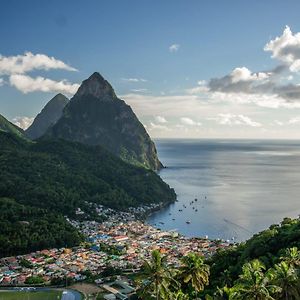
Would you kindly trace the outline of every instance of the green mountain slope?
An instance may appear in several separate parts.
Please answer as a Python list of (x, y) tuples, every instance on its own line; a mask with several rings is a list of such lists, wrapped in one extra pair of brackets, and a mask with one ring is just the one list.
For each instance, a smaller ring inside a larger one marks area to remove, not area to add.
[(230, 250), (223, 250), (214, 255), (210, 261), (211, 267), (211, 286), (214, 288), (223, 286), (227, 283), (230, 286), (238, 277), (242, 272), (242, 267), (245, 263), (254, 259), (258, 259), (263, 262), (267, 269), (280, 261), (280, 257), (284, 254), (285, 250), (292, 247), (298, 247), (300, 250), (300, 221), (296, 219), (285, 218), (280, 224), (272, 225), (267, 229), (255, 235), (247, 241)]
[(7, 120), (6, 118), (1, 115), (0, 116), (0, 131), (8, 132), (20, 137), (24, 137), (24, 131), (20, 128)]
[(69, 100), (68, 98), (61, 94), (58, 94), (50, 100), (36, 117), (30, 127), (25, 131), (27, 136), (31, 139), (36, 139), (44, 135), (48, 128), (57, 122), (57, 121), (62, 115), (63, 110)]
[(0, 257), (9, 256), (15, 254), (20, 254), (51, 247), (69, 247), (77, 244), (83, 239), (74, 227), (69, 224), (61, 214), (59, 214), (27, 205), (21, 205), (12, 199), (0, 197)]
[[(137, 206), (141, 204), (160, 202), (168, 203), (174, 201), (176, 196), (174, 191), (153, 171), (126, 163), (99, 146), (91, 146), (60, 140), (43, 139), (36, 142), (23, 141), (15, 136), (5, 132), (0, 132), (0, 198), (10, 198), (19, 205), (24, 205), (25, 209), (40, 208), (39, 214), (55, 214), (59, 216), (66, 215), (72, 218), (76, 218), (75, 210), (79, 207), (85, 212), (84, 217), (93, 219), (97, 216), (86, 202), (93, 202), (101, 204), (117, 209), (126, 209), (131, 206)], [(9, 242), (5, 237), (10, 236), (3, 228), (12, 228), (12, 225), (0, 226), (1, 255), (18, 253), (18, 249), (29, 250), (37, 249), (47, 241), (37, 243), (33, 246), (27, 243), (28, 235), (24, 235), (21, 240), (24, 245), (20, 248), (11, 248)], [(63, 222), (62, 224), (66, 235), (72, 235), (68, 240), (72, 240), (74, 245), (79, 238), (73, 234)], [(54, 247), (60, 244), (53, 238), (50, 246)], [(1, 218), (2, 223), (10, 223), (11, 220)], [(25, 217), (18, 221), (28, 221)], [(31, 217), (36, 220), (37, 214)], [(11, 236), (17, 233), (12, 231)]]
[(124, 101), (117, 98), (113, 89), (109, 83), (98, 73), (95, 73), (82, 83), (82, 84), (75, 95), (66, 106), (62, 116), (53, 127), (48, 130), (47, 135), (52, 137), (61, 138), (67, 140), (80, 142), (89, 145), (101, 145), (124, 160), (131, 163), (155, 170), (161, 169), (162, 165), (158, 159), (155, 146), (144, 128), (130, 107)]

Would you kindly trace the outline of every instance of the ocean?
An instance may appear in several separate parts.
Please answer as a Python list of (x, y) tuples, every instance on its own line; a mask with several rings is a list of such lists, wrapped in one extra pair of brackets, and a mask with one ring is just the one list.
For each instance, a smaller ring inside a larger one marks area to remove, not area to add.
[(161, 139), (155, 141), (160, 159), (167, 168), (160, 171), (161, 178), (176, 190), (178, 201), (150, 216), (147, 221), (151, 224), (164, 230), (175, 230), (186, 236), (193, 237), (202, 237), (207, 236), (212, 239), (218, 238), (233, 241), (244, 241), (256, 233), (267, 228), (272, 224), (280, 222), (284, 217), (296, 218), (300, 213), (300, 141), (225, 140), (179, 140)]

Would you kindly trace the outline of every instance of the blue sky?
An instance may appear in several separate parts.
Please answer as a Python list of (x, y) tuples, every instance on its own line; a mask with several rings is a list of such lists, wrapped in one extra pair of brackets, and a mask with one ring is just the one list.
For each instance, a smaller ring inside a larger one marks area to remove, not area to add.
[[(282, 92), (284, 87), (291, 84), (297, 88), (299, 71), (294, 68), (288, 58), (281, 55), (271, 59), (277, 49), (263, 51), (266, 44), (277, 37), (281, 37), (286, 25), (291, 29), (291, 45), (295, 44), (296, 35), (300, 30), (300, 1), (119, 1), (2, 1), (0, 15), (0, 113), (19, 124), (27, 124), (58, 91), (68, 91), (67, 85), (78, 84), (92, 73), (98, 71), (112, 83), (118, 95), (127, 101), (134, 109), (153, 137), (215, 137), (300, 138), (300, 110), (296, 96), (291, 97)], [(54, 58), (70, 67), (34, 68), (24, 71), (1, 71), (1, 58), (11, 59), (30, 51), (33, 56), (40, 54)], [(287, 68), (276, 78), (276, 85), (266, 91), (265, 81), (274, 81), (275, 75), (263, 75), (269, 78), (254, 78), (255, 72), (272, 73), (274, 68), (283, 65)], [(38, 76), (54, 81), (40, 83), (48, 86), (47, 92), (31, 88)], [(223, 86), (224, 79), (234, 80), (232, 73), (236, 67), (241, 85)], [(298, 45), (295, 45), (293, 61), (297, 61)], [(215, 88), (210, 83), (213, 78), (219, 79)], [(56, 83), (66, 79), (63, 89)], [(75, 86), (69, 91), (68, 96), (72, 96)], [(70, 71), (71, 67), (78, 71)]]

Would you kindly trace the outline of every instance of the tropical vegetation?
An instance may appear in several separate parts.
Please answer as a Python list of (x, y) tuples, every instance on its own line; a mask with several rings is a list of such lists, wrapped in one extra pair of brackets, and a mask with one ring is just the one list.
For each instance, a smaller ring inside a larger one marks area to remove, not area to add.
[(258, 259), (254, 259), (245, 263), (241, 268), (241, 272), (236, 279), (232, 279), (232, 284), (214, 287), (208, 285), (211, 279), (210, 272), (211, 268), (208, 263), (203, 257), (195, 253), (190, 253), (185, 256), (183, 256), (178, 266), (168, 264), (167, 257), (162, 255), (158, 249), (152, 252), (151, 259), (145, 261), (140, 275), (137, 280), (138, 290), (138, 296), (142, 299), (169, 300), (178, 299), (182, 300), (195, 299), (218, 300), (295, 300), (300, 299), (300, 252), (296, 246), (285, 250), (278, 263), (274, 263), (271, 267), (267, 269), (264, 263)]
[[(87, 146), (82, 144), (60, 140), (42, 139), (34, 142), (23, 139), (14, 134), (6, 132), (0, 130), (0, 239), (0, 257), (25, 253), (46, 248), (77, 245), (81, 240), (80, 234), (66, 221), (66, 217), (80, 220), (84, 219), (103, 220), (90, 205), (102, 205), (118, 210), (123, 210), (141, 205), (163, 202), (167, 203), (175, 200), (176, 194), (154, 171), (128, 164), (99, 146)], [(85, 213), (79, 215), (75, 213), (78, 207)]]

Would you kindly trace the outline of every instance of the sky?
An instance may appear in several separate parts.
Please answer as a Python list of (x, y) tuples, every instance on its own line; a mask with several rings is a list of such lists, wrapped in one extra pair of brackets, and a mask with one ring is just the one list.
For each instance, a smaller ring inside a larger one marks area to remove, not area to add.
[(0, 114), (25, 129), (49, 100), (60, 92), (71, 98), (82, 81), (96, 71), (102, 74), (113, 86), (118, 96), (130, 105), (153, 138), (219, 138), (300, 139), (300, 1), (255, 0), (249, 1), (179, 0), (150, 1), (142, 0), (78, 1), (74, 0), (28, 1), (2, 0), (0, 12)]

